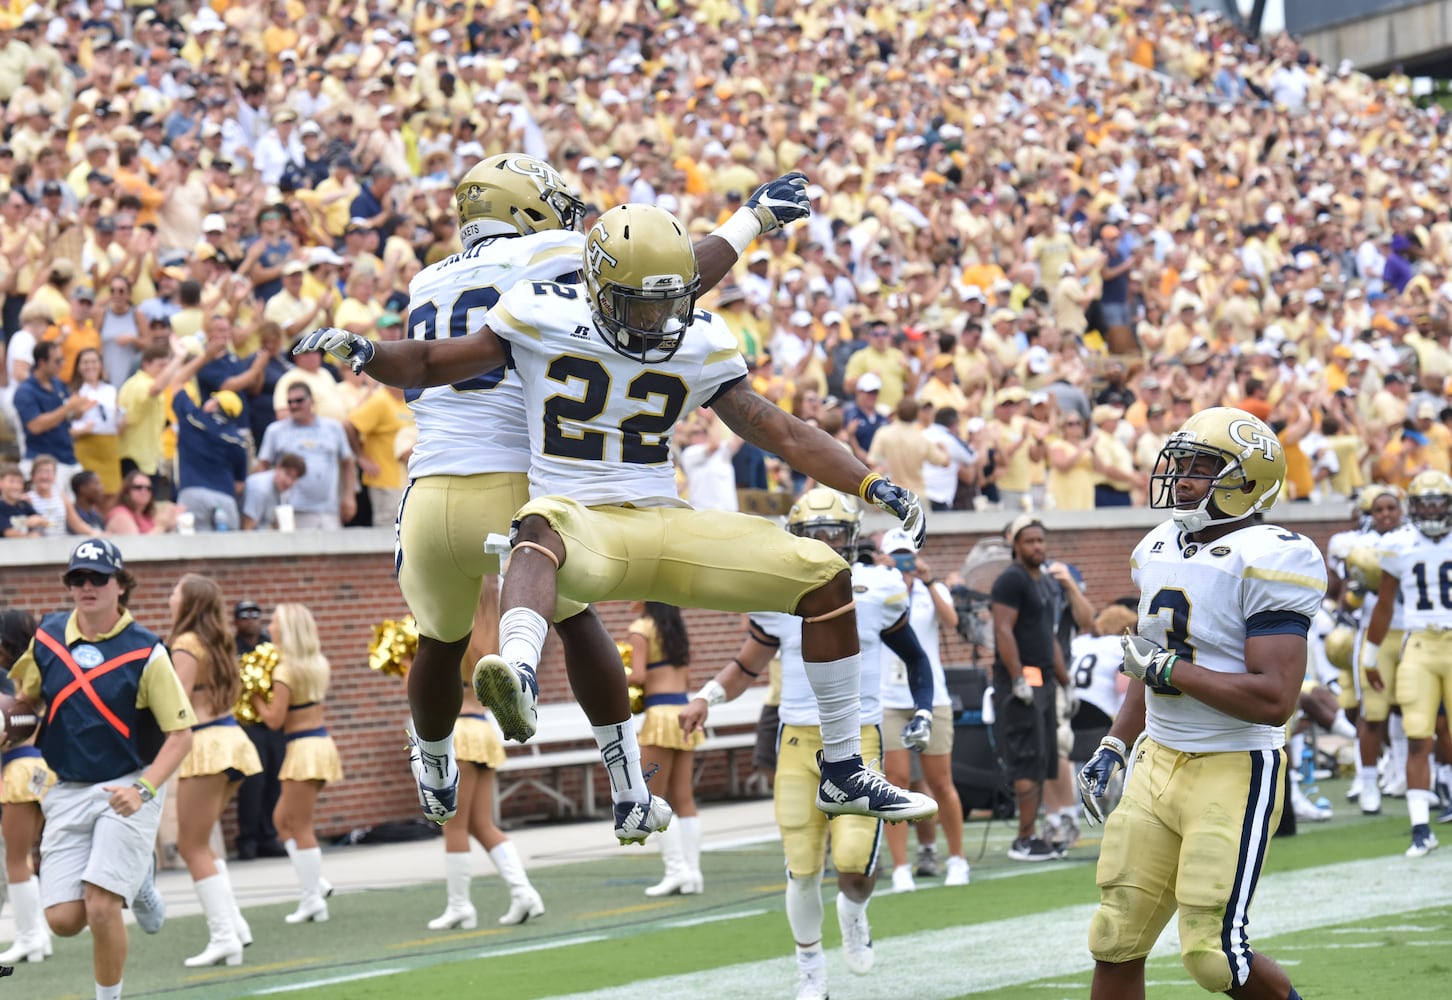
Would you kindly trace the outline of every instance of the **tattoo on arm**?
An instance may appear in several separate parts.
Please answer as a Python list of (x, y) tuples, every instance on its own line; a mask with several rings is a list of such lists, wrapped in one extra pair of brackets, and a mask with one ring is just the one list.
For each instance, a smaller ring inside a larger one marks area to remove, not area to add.
[(784, 433), (790, 429), (784, 426), (784, 411), (757, 393), (743, 381), (730, 389), (714, 402), (712, 407), (731, 430), (750, 443), (771, 451), (778, 451), (783, 443)]

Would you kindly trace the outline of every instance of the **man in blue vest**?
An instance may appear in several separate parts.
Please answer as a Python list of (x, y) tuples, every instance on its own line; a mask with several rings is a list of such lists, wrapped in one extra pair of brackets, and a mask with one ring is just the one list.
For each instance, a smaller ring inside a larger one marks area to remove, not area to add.
[(66, 938), (91, 928), (96, 1000), (120, 1000), (128, 940), (121, 909), (128, 901), (142, 930), (155, 934), (164, 919), (164, 905), (154, 883), (154, 843), (161, 817), (163, 787), (190, 749), (196, 717), (161, 639), (135, 622), (126, 606), (136, 580), (124, 567), (122, 555), (110, 541), (94, 537), (75, 546), (62, 579), (74, 602), (74, 610), (47, 615), (10, 673), (17, 691), (45, 714), (38, 746), (58, 780), (42, 803), (46, 824), (42, 844), (41, 900), (51, 931)]

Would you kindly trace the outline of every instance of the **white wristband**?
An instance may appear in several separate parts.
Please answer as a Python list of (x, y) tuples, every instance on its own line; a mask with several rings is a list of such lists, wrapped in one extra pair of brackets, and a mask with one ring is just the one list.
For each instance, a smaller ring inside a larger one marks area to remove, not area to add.
[(709, 234), (721, 238), (731, 245), (739, 257), (744, 254), (747, 248), (761, 233), (761, 222), (751, 209), (742, 207), (721, 225)]
[(1373, 643), (1368, 639), (1364, 641), (1362, 649), (1362, 663), (1369, 669), (1375, 669), (1379, 651), (1379, 644)]
[(1112, 736), (1106, 736), (1101, 740), (1100, 747), (1108, 747), (1117, 751), (1122, 760), (1127, 759), (1127, 748), (1125, 743), (1121, 740)]
[(727, 692), (721, 684), (713, 679), (706, 682), (700, 690), (694, 695), (692, 699), (703, 699), (709, 707), (721, 704), (728, 700)]

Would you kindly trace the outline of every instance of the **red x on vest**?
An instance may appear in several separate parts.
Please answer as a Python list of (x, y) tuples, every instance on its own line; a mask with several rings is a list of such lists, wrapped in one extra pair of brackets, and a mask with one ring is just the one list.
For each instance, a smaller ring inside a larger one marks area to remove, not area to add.
[(130, 729), (101, 699), (92, 686), (91, 680), (129, 663), (149, 657), (153, 651), (151, 647), (130, 651), (103, 663), (89, 671), (83, 671), (64, 644), (43, 630), (37, 630), (36, 637), (61, 660), (70, 671), (75, 679), (63, 688), (49, 706), (47, 722), (53, 721), (59, 708), (76, 690), (82, 690), (95, 708), (124, 738), (130, 739)]

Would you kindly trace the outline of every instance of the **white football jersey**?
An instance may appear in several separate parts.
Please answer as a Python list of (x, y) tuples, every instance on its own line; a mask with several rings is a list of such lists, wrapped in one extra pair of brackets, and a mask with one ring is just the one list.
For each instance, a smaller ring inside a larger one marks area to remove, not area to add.
[(1120, 637), (1113, 635), (1098, 636), (1078, 635), (1071, 641), (1071, 661), (1069, 674), (1078, 698), (1083, 702), (1095, 706), (1112, 720), (1116, 717), (1124, 697), (1118, 686), (1118, 679), (1123, 661), (1123, 651)]
[(586, 286), (532, 280), (514, 285), (489, 315), (489, 326), (508, 346), (511, 366), (523, 388), (532, 457), (530, 468), (531, 497), (562, 495), (587, 505), (633, 503), (639, 506), (684, 505), (678, 496), (670, 447), (673, 429), (682, 417), (714, 399), (724, 388), (748, 374), (734, 334), (715, 316), (699, 309), (673, 358), (648, 365), (619, 354), (595, 328)]
[(1410, 632), (1423, 630), (1452, 628), (1452, 534), (1435, 541), (1413, 527), (1384, 537), (1395, 542), (1395, 547), (1382, 553), (1380, 563), (1384, 573), (1390, 573), (1400, 580), (1400, 604), (1403, 618), (1401, 627)]
[[(882, 631), (896, 623), (909, 608), (906, 588), (900, 573), (892, 567), (853, 564), (852, 573), (857, 629), (861, 654), (861, 725), (880, 725), (882, 721)], [(787, 725), (816, 726), (820, 725), (816, 699), (806, 674), (801, 643), (801, 618), (787, 613), (752, 613), (751, 620), (762, 631), (778, 640), (782, 674), (781, 700), (779, 710), (780, 721)]]
[[(1413, 544), (1422, 535), (1409, 524), (1404, 524), (1384, 535), (1371, 528), (1356, 535), (1352, 549), (1366, 547), (1376, 552), (1379, 562), (1387, 555), (1401, 550)], [(1378, 591), (1371, 590), (1364, 593), (1362, 606), (1357, 613), (1360, 629), (1364, 630), (1369, 624), (1378, 601)], [(1400, 594), (1394, 608), (1390, 630), (1402, 630), (1405, 626), (1405, 598)], [(1343, 579), (1346, 573), (1342, 570)]]
[[(1273, 524), (1247, 525), (1207, 544), (1191, 543), (1170, 519), (1151, 531), (1136, 547), (1131, 562), (1132, 577), (1141, 590), (1138, 633), (1206, 669), (1227, 673), (1246, 673), (1245, 642), (1252, 634), (1307, 634), (1326, 591), (1327, 575), (1322, 555), (1309, 538)], [(1284, 745), (1285, 727), (1248, 722), (1223, 713), (1171, 687), (1160, 689), (1146, 686), (1146, 731), (1157, 743), (1184, 753), (1275, 749)], [(1304, 673), (1305, 663), (1296, 665), (1298, 676)]]
[[(913, 630), (931, 665), (934, 687), (933, 706), (951, 705), (952, 700), (948, 691), (940, 651), (939, 618), (928, 586), (919, 581), (908, 593), (909, 609), (909, 625)], [(889, 649), (883, 648), (882, 655), (884, 662), (882, 700), (885, 708), (909, 709), (915, 707), (908, 681), (906, 664)], [(940, 582), (935, 585), (951, 603), (947, 586)]]
[[(556, 280), (579, 270), (585, 237), (573, 231), (548, 231), (528, 236), (491, 239), (422, 269), (411, 282), (406, 337), (421, 340), (455, 337), (478, 331), (500, 296), (520, 280)], [(504, 367), (458, 384), (404, 392), (418, 427), (418, 440), (409, 462), (410, 477), (528, 471), (530, 456), (523, 395), (518, 377)]]

